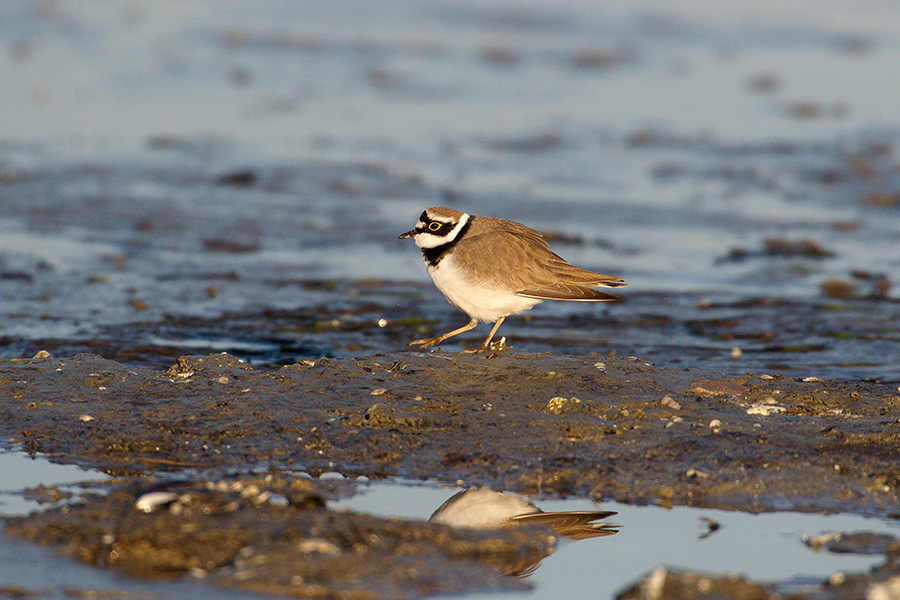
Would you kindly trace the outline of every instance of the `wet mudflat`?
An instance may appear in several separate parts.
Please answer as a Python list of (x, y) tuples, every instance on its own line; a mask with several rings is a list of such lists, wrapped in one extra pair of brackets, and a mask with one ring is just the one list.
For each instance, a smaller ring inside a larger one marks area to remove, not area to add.
[(212, 469), (225, 472), (290, 464), (309, 473), (334, 472), (371, 477), (434, 478), (533, 494), (596, 496), (631, 503), (670, 503), (754, 511), (781, 510), (840, 510), (892, 516), (897, 502), (896, 442), (900, 427), (900, 394), (894, 384), (836, 382), (811, 377), (806, 381), (749, 373), (738, 377), (655, 367), (636, 358), (587, 358), (509, 353), (489, 358), (441, 354), (396, 353), (357, 359), (320, 359), (274, 369), (255, 369), (232, 356), (182, 357), (166, 372), (150, 371), (91, 356), (35, 359), (4, 364), (3, 432), (9, 442), (60, 459), (123, 475), (172, 469)]
[[(229, 354), (179, 358), (166, 372), (139, 368), (89, 355), (10, 361), (2, 364), (2, 435), (8, 443), (115, 475), (107, 494), (87, 490), (78, 503), (7, 521), (7, 533), (59, 547), (75, 558), (148, 578), (192, 574), (224, 586), (304, 597), (412, 597), (471, 589), (502, 589), (525, 584), (498, 574), (539, 560), (553, 543), (547, 532), (517, 529), (485, 533), (329, 511), (326, 500), (350, 492), (355, 477), (429, 479), (552, 497), (575, 496), (637, 504), (683, 505), (757, 512), (780, 510), (861, 513), (896, 519), (898, 502), (897, 437), (900, 430), (900, 396), (894, 384), (801, 380), (759, 373), (736, 376), (656, 367), (635, 358), (538, 355), (509, 351), (485, 357), (401, 352), (356, 359), (319, 359), (273, 369), (252, 367)], [(881, 571), (827, 589), (828, 597), (851, 597), (863, 587), (899, 574), (889, 559)], [(767, 586), (727, 578), (714, 585), (738, 599)], [(135, 503), (151, 491), (168, 494), (145, 515)], [(692, 588), (692, 574), (664, 573), (668, 586)], [(342, 473), (350, 479), (339, 485), (296, 475)], [(893, 557), (896, 545), (889, 537), (876, 551)], [(804, 597), (827, 597), (818, 588)]]
[[(759, 511), (847, 512), (896, 519), (899, 340), (900, 233), (896, 56), (898, 8), (875, 0), (817, 8), (791, 1), (734, 3), (711, 10), (675, 2), (380, 3), (110, 2), (95, 5), (59, 0), (0, 7), (0, 107), (11, 116), (0, 134), (0, 358), (0, 426), (4, 445), (114, 474), (103, 485), (29, 490), (54, 508), (8, 521), (4, 545), (23, 538), (49, 544), (80, 560), (135, 575), (213, 581), (238, 598), (258, 592), (326, 597), (407, 597), (528, 587), (528, 581), (499, 575), (525, 568), (554, 545), (546, 530), (478, 532), (336, 512), (333, 499), (353, 493), (355, 480), (424, 479), (562, 498)], [(401, 351), (408, 340), (449, 330), (466, 321), (429, 284), (416, 249), (396, 238), (431, 204), (521, 221), (545, 233), (556, 251), (574, 263), (627, 279), (621, 305), (591, 308), (544, 304), (503, 324), (510, 349), (491, 357), (461, 357), (453, 351), (476, 344), (481, 329), (428, 356)], [(872, 573), (844, 573), (799, 588), (774, 580), (656, 570), (634, 597), (896, 597), (895, 541), (846, 533), (830, 546), (886, 558)], [(6, 595), (42, 595), (40, 584), (0, 588)], [(135, 510), (135, 502), (160, 491), (151, 513)], [(330, 471), (346, 475), (344, 485), (316, 477)]]

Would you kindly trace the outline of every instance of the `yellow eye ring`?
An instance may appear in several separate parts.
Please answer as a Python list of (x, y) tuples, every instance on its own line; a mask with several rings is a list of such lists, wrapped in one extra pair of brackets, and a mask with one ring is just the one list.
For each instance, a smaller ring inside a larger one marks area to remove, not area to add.
[(436, 222), (432, 222), (428, 225), (428, 229), (431, 231), (436, 231), (440, 229), (442, 225), (441, 223)]

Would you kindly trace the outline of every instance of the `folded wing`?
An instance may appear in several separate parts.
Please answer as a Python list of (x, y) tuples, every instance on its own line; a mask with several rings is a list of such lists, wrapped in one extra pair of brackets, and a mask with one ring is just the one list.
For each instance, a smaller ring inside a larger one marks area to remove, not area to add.
[(570, 264), (550, 250), (544, 238), (536, 231), (514, 222), (497, 220), (489, 232), (468, 237), (459, 243), (455, 251), (461, 254), (459, 264), (464, 265), (488, 264), (503, 265), (498, 271), (488, 273), (472, 271), (468, 274), (485, 286), (514, 290), (517, 295), (537, 299), (596, 302), (603, 301), (621, 301), (620, 297), (592, 288), (601, 287), (615, 288), (627, 285), (621, 278), (583, 269)]

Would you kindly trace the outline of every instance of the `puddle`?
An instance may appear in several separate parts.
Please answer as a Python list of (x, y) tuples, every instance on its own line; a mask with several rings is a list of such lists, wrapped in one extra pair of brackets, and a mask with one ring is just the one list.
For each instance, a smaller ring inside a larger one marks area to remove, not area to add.
[(266, 597), (211, 587), (200, 581), (189, 578), (170, 583), (146, 582), (120, 575), (112, 571), (91, 567), (59, 557), (54, 549), (50, 549), (12, 539), (5, 535), (0, 535), (0, 596), (12, 598), (22, 597), (26, 598), (35, 597), (44, 600), (69, 600), (73, 598), (105, 598), (127, 600), (148, 600), (160, 598), (177, 598), (187, 600), (252, 600)]
[[(158, 598), (163, 597), (202, 600), (222, 598), (250, 600), (261, 596), (214, 588), (188, 577), (173, 583), (146, 582), (123, 576), (112, 571), (92, 567), (60, 557), (55, 549), (45, 548), (0, 534), (0, 597), (38, 597), (47, 599), (94, 598)], [(20, 452), (0, 452), (0, 516), (9, 516), (26, 513), (56, 505), (46, 500), (54, 498), (48, 493), (29, 494), (26, 490), (55, 488), (61, 497), (59, 502), (72, 501), (68, 493), (75, 497), (86, 484), (91, 486), (111, 480), (105, 474), (71, 465), (57, 464), (40, 455), (33, 456)]]
[[(8, 516), (18, 514), (24, 514), (41, 507), (53, 504), (52, 499), (57, 498), (62, 501), (77, 495), (82, 488), (82, 484), (107, 481), (110, 477), (96, 471), (89, 471), (73, 465), (56, 464), (42, 456), (33, 456), (23, 452), (0, 452), (0, 515)], [(35, 489), (41, 486), (45, 489), (58, 488), (53, 494), (40, 492)]]
[[(835, 573), (863, 572), (883, 561), (883, 555), (863, 556), (813, 551), (803, 543), (804, 538), (835, 531), (851, 532), (868, 531), (900, 535), (900, 524), (880, 519), (849, 515), (823, 515), (799, 513), (770, 513), (755, 515), (736, 512), (678, 507), (670, 509), (653, 506), (638, 507), (609, 502), (598, 505), (583, 499), (539, 500), (534, 503), (544, 512), (610, 510), (619, 513), (608, 519), (622, 526), (615, 535), (577, 541), (561, 541), (555, 553), (547, 557), (528, 579), (536, 588), (529, 593), (477, 594), (465, 596), (469, 599), (544, 597), (551, 591), (556, 598), (610, 598), (660, 566), (713, 574), (737, 573), (755, 581), (779, 581), (784, 590), (823, 580)], [(337, 502), (334, 506), (384, 517), (428, 519), (434, 510), (459, 490), (435, 485), (375, 482), (363, 487), (358, 495)], [(720, 526), (711, 532), (708, 519)]]
[[(826, 515), (791, 513), (750, 514), (709, 509), (641, 507), (608, 502), (598, 505), (583, 499), (547, 499), (534, 502), (545, 514), (566, 511), (614, 511), (618, 514), (602, 519), (619, 525), (616, 533), (575, 541), (561, 537), (555, 552), (523, 572), (534, 588), (530, 591), (464, 595), (468, 600), (543, 597), (551, 590), (556, 597), (578, 598), (585, 597), (610, 598), (660, 566), (711, 574), (739, 574), (755, 581), (777, 581), (782, 593), (819, 582), (836, 573), (864, 572), (883, 561), (881, 553), (865, 556), (811, 550), (802, 540), (833, 531), (899, 534), (900, 526), (896, 522), (851, 515)], [(41, 597), (64, 598), (73, 590), (101, 590), (127, 597), (164, 595), (186, 598), (256, 598), (252, 593), (223, 590), (186, 576), (175, 582), (149, 582), (86, 566), (60, 557), (52, 551), (0, 535), (0, 582), (8, 588), (40, 593)], [(47, 506), (27, 497), (23, 490), (40, 486), (53, 487), (76, 495), (85, 482), (92, 484), (107, 481), (109, 477), (74, 466), (53, 464), (44, 457), (12, 452), (0, 454), (0, 470), (3, 474), (3, 488), (0, 492), (0, 512), (7, 516)], [(331, 508), (371, 514), (375, 516), (425, 521), (459, 490), (446, 485), (394, 482), (363, 483), (355, 496), (327, 503)], [(325, 474), (323, 480), (342, 476)]]

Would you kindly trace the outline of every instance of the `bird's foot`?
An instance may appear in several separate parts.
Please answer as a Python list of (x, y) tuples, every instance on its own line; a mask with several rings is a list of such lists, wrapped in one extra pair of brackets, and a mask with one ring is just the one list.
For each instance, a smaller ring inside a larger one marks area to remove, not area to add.
[(433, 338), (428, 338), (417, 340), (412, 341), (407, 344), (407, 346), (420, 346), (419, 350), (420, 349), (426, 349), (440, 344), (444, 340), (440, 337)]

